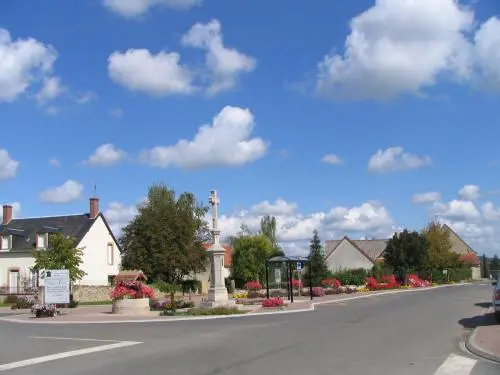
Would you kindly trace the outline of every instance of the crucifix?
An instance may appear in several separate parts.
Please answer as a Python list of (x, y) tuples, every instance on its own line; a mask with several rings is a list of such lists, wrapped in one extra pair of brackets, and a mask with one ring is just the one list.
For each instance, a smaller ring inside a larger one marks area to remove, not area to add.
[(218, 207), (220, 203), (216, 190), (212, 190), (210, 195), (209, 198), (209, 202), (212, 206), (212, 212), (213, 230), (217, 230), (218, 228)]

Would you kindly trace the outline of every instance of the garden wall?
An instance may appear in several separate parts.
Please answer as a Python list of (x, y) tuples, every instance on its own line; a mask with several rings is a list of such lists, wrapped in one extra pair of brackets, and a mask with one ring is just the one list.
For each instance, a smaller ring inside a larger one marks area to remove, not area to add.
[[(79, 285), (77, 286), (73, 286), (73, 296), (74, 300), (81, 302), (110, 301), (110, 294), (114, 287), (108, 286), (89, 286)], [(164, 294), (157, 290), (153, 288), (156, 297), (160, 297)]]

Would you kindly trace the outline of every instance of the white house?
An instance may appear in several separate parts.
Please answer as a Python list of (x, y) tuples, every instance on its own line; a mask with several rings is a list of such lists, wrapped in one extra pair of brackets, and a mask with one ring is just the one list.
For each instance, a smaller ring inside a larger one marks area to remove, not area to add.
[(90, 199), (89, 213), (73, 215), (26, 218), (16, 219), (12, 218), (12, 205), (3, 205), (3, 215), (0, 227), (1, 242), (0, 253), (0, 293), (16, 293), (20, 292), (26, 282), (32, 286), (37, 278), (33, 269), (34, 264), (33, 251), (50, 251), (49, 234), (59, 233), (69, 238), (74, 238), (77, 244), (77, 248), (83, 251), (83, 262), (80, 267), (86, 274), (80, 282), (80, 285), (96, 286), (101, 285), (108, 285), (111, 279), (119, 273), (121, 260), (119, 245), (104, 216), (99, 210), (99, 199), (94, 197)]
[(352, 240), (345, 235), (341, 240), (333, 240), (325, 241), (325, 258), (330, 271), (335, 272), (345, 269), (356, 269), (363, 268), (369, 270), (373, 267), (377, 259), (381, 257), (386, 248), (387, 240), (369, 239), (371, 240)]

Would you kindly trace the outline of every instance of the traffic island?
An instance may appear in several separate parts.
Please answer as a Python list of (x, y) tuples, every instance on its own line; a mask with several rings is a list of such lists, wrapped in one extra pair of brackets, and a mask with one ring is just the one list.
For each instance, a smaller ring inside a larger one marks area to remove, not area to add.
[(466, 346), (469, 351), (478, 356), (495, 362), (500, 363), (500, 325), (492, 325), (488, 326), (481, 326), (474, 329), (466, 341)]

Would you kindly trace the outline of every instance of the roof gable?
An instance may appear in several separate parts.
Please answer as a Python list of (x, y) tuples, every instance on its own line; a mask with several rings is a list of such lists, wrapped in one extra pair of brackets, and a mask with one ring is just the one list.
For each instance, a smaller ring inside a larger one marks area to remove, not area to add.
[(325, 241), (325, 257), (326, 259), (331, 256), (331, 255), (340, 244), (342, 241), (346, 240), (350, 242), (353, 246), (367, 257), (370, 261), (374, 262), (381, 257), (387, 245), (387, 240), (383, 239), (357, 240), (351, 240), (349, 237), (345, 236), (340, 240), (329, 240)]
[[(450, 234), (450, 239), (452, 243), (452, 251), (453, 251), (459, 254), (466, 254), (471, 252), (475, 254), (477, 254), (463, 239), (463, 238), (458, 235), (449, 225), (445, 224), (444, 223), (443, 228), (446, 229)], [(463, 252), (457, 251), (457, 246), (454, 246), (457, 242), (465, 247), (466, 251), (467, 252)]]

